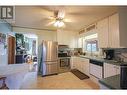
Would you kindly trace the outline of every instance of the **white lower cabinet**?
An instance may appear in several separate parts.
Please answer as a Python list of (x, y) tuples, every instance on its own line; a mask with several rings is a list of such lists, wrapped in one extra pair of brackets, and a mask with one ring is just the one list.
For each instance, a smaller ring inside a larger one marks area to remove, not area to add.
[(119, 74), (120, 74), (120, 66), (114, 65), (108, 63), (104, 63), (104, 78), (112, 76)]
[(83, 73), (87, 75), (89, 75), (89, 59), (84, 58), (80, 57), (72, 57), (71, 60), (71, 69), (77, 69)]
[(87, 75), (89, 75), (89, 59), (84, 58), (80, 58), (80, 62), (81, 66), (80, 64), (81, 68), (80, 71)]
[(74, 57), (76, 56), (72, 57), (71, 58), (71, 69), (76, 69), (77, 67), (77, 58), (79, 57)]

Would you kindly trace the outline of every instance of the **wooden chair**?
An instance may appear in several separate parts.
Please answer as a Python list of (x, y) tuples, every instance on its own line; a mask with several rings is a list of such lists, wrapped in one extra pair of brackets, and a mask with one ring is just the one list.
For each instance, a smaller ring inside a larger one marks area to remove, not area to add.
[(5, 82), (6, 78), (7, 77), (1, 77), (0, 75), (0, 80), (4, 81), (3, 82), (1, 87), (0, 88), (1, 89), (9, 89), (6, 84)]

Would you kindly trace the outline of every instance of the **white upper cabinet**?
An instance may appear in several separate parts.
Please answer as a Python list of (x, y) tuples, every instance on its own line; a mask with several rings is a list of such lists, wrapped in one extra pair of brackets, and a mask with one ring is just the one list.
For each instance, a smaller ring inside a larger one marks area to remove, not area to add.
[(98, 22), (97, 25), (98, 35), (99, 43), (99, 47), (102, 48), (123, 48), (127, 47), (127, 42), (126, 44), (127, 36), (126, 38), (127, 32), (127, 18), (126, 20), (127, 14), (127, 10), (126, 12), (122, 10), (123, 11), (120, 11), (117, 13)]
[(120, 37), (119, 32), (119, 24), (118, 20), (119, 22), (118, 15), (119, 14), (115, 14), (102, 20), (97, 23), (98, 36), (99, 42), (99, 47), (102, 48), (119, 48), (120, 46), (120, 44), (119, 35)]
[(83, 43), (83, 38), (81, 37), (79, 38), (78, 39), (78, 44), (77, 48), (82, 48), (83, 46), (82, 47)]
[(102, 20), (97, 23), (97, 27), (98, 37), (99, 43), (99, 47), (103, 48), (107, 48), (109, 46), (108, 41), (108, 18), (106, 18)]
[(70, 48), (76, 48), (77, 46), (77, 41), (76, 43), (77, 38), (76, 40), (76, 35), (75, 31), (64, 31), (60, 30), (62, 31), (57, 31), (57, 38), (58, 44), (65, 45), (69, 45)]
[(117, 14), (115, 14), (109, 17), (109, 40), (108, 38), (109, 42), (109, 47), (114, 48), (120, 48), (121, 47), (120, 44), (120, 37), (119, 24), (119, 15)]

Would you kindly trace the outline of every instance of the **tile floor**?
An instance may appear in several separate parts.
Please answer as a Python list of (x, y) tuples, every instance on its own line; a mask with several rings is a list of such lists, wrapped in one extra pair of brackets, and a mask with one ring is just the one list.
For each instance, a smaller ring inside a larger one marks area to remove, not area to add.
[(99, 86), (95, 83), (89, 79), (81, 80), (74, 75), (70, 72), (65, 72), (67, 73), (62, 73), (57, 75), (49, 76), (44, 77), (38, 76), (36, 87), (33, 88), (35, 89), (99, 89)]

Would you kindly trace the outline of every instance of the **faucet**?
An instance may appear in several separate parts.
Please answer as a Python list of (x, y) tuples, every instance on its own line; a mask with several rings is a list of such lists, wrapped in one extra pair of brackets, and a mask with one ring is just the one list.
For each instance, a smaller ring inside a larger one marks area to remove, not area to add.
[(92, 50), (91, 48), (90, 55), (93, 56)]

